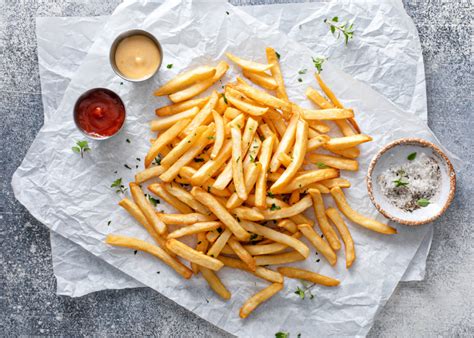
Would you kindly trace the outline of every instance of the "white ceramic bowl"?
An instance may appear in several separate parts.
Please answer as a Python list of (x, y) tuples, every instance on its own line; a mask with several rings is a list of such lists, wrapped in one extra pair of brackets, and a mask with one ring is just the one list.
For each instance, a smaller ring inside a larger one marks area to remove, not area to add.
[[(392, 142), (381, 149), (371, 162), (368, 170), (367, 179), (368, 192), (371, 199), (376, 208), (386, 217), (398, 223), (414, 226), (431, 222), (441, 216), (448, 208), (455, 194), (456, 180), (456, 175), (453, 167), (447, 156), (434, 144), (425, 140), (417, 138), (405, 138)], [(412, 212), (408, 212), (401, 209), (392, 204), (383, 194), (377, 181), (380, 174), (389, 168), (400, 164), (406, 162), (407, 156), (414, 152), (423, 153), (435, 159), (440, 167), (441, 171), (441, 186), (440, 190), (430, 202), (428, 206), (417, 209)]]

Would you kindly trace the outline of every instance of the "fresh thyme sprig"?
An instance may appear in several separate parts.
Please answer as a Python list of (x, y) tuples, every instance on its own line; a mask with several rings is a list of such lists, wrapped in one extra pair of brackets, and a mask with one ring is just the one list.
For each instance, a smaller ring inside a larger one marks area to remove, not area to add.
[(116, 193), (120, 193), (124, 194), (127, 190), (128, 188), (125, 187), (122, 183), (122, 178), (118, 178), (111, 184), (111, 188), (116, 188)]
[(91, 149), (88, 144), (88, 141), (84, 140), (82, 141), (78, 141), (76, 142), (76, 146), (72, 147), (72, 151), (81, 155), (81, 158), (83, 158), (84, 153), (91, 150)]
[(345, 45), (347, 45), (349, 40), (353, 38), (354, 32), (353, 27), (354, 23), (345, 21), (339, 23), (339, 19), (337, 15), (331, 19), (324, 19), (324, 23), (326, 23), (330, 28), (330, 30), (332, 34), (337, 36), (337, 40), (339, 38), (341, 34), (343, 34), (345, 41)]
[(323, 70), (322, 67), (323, 64), (326, 60), (326, 58), (322, 57), (318, 57), (314, 58), (313, 56), (312, 60), (316, 69), (317, 69), (318, 75)]

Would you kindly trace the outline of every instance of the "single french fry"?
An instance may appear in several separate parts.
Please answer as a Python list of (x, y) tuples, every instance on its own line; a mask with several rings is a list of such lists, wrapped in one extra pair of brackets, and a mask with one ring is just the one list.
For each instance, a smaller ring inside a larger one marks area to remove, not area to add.
[(334, 105), (332, 104), (323, 97), (318, 91), (311, 87), (308, 87), (305, 93), (308, 98), (322, 109), (329, 109), (334, 108)]
[(170, 100), (175, 103), (184, 101), (189, 99), (205, 91), (221, 78), (228, 70), (229, 66), (225, 61), (220, 61), (216, 67), (216, 72), (213, 77), (200, 81), (184, 89), (169, 95)]
[[(205, 179), (203, 183), (196, 186), (199, 186), (210, 193), (211, 193), (216, 196), (221, 197), (228, 197), (232, 194), (231, 193), (228, 189), (218, 190), (212, 187), (215, 182), (213, 178), (207, 178), (209, 179)], [(189, 166), (185, 166), (180, 169), (179, 174), (180, 176), (187, 178), (191, 183), (191, 179), (193, 176), (197, 171)]]
[(130, 187), (130, 191), (134, 201), (138, 206), (143, 213), (150, 224), (160, 236), (166, 232), (166, 226), (160, 219), (156, 214), (156, 210), (153, 206), (145, 196), (142, 190), (139, 185), (133, 182), (130, 182), (129, 187)]
[(264, 72), (272, 67), (272, 64), (267, 64), (267, 65), (248, 60), (242, 59), (228, 52), (227, 51), (226, 55), (231, 61), (235, 63), (243, 69), (248, 71), (255, 72)]
[(223, 256), (219, 256), (218, 259), (223, 262), (225, 266), (246, 271), (250, 272), (256, 276), (271, 282), (279, 283), (283, 283), (283, 279), (282, 275), (277, 272), (273, 271), (274, 270), (267, 269), (261, 266), (256, 266), (256, 271), (251, 271), (248, 265), (241, 260)]
[(207, 130), (200, 136), (194, 145), (190, 148), (170, 167), (164, 173), (160, 175), (160, 179), (165, 182), (169, 182), (173, 180), (178, 174), (180, 169), (185, 166), (190, 162), (198, 155), (200, 154), (210, 141), (208, 137), (212, 135), (214, 131), (214, 126), (209, 126)]
[(244, 181), (243, 167), (242, 163), (243, 159), (242, 136), (240, 129), (236, 128), (231, 128), (232, 144), (232, 173), (233, 179), (237, 194), (241, 200), (247, 200), (248, 193), (247, 193)]
[(214, 121), (216, 127), (216, 131), (214, 143), (212, 151), (210, 157), (212, 160), (216, 159), (224, 143), (225, 135), (225, 130), (224, 121), (221, 115), (214, 110), (213, 109), (212, 113)]
[(206, 231), (214, 230), (220, 227), (222, 224), (221, 222), (211, 221), (213, 222), (208, 222), (196, 223), (176, 230), (168, 234), (167, 239), (176, 238), (178, 238), (195, 234)]
[(299, 214), (303, 212), (310, 207), (312, 204), (310, 196), (306, 196), (295, 204), (291, 206), (277, 209), (275, 210), (263, 210), (262, 212), (266, 220), (274, 220), (288, 218)]
[(328, 109), (312, 110), (308, 109), (304, 109), (303, 111), (302, 118), (309, 120), (338, 120), (350, 118), (354, 117), (353, 110), (349, 109), (333, 108)]
[(302, 189), (309, 185), (313, 183), (332, 178), (339, 177), (339, 171), (335, 169), (330, 168), (328, 169), (323, 169), (306, 171), (299, 174), (285, 186), (280, 189), (272, 191), (271, 192), (275, 194), (279, 194), (290, 193), (297, 189)]
[(258, 103), (264, 106), (279, 109), (286, 113), (290, 113), (292, 109), (291, 104), (287, 101), (278, 98), (266, 92), (253, 87), (249, 85), (243, 80), (240, 78), (236, 79), (240, 82), (236, 85), (235, 89), (241, 92), (248, 97), (254, 100)]
[(347, 218), (353, 222), (358, 224), (370, 230), (384, 234), (397, 234), (397, 229), (393, 228), (388, 225), (366, 217), (357, 212), (350, 207), (346, 200), (344, 193), (340, 187), (333, 187), (330, 191), (339, 209)]
[(226, 225), (239, 240), (244, 241), (248, 240), (250, 238), (250, 234), (242, 228), (242, 227), (232, 215), (217, 201), (215, 197), (198, 187), (194, 187), (191, 192), (196, 199), (204, 205), (208, 207), (219, 219), (223, 223)]
[(210, 212), (208, 208), (204, 206), (199, 202), (186, 190), (175, 184), (169, 183), (163, 183), (162, 185), (166, 190), (170, 194), (180, 201), (184, 203), (196, 211), (202, 214), (208, 215)]
[(231, 211), (234, 216), (238, 219), (244, 220), (255, 221), (261, 221), (265, 219), (263, 215), (258, 209), (245, 207), (236, 207)]
[(166, 242), (167, 248), (172, 251), (177, 255), (189, 261), (214, 271), (218, 271), (223, 265), (223, 263), (216, 259), (206, 255), (198, 251), (175, 239), (171, 239)]
[(311, 271), (292, 267), (281, 267), (277, 269), (280, 273), (286, 277), (298, 279), (307, 281), (325, 286), (333, 287), (339, 285), (340, 281)]
[(302, 120), (297, 121), (296, 133), (295, 142), (293, 150), (293, 158), (289, 165), (284, 172), (276, 182), (271, 186), (270, 191), (277, 191), (290, 182), (296, 174), (302, 165), (305, 157), (307, 145), (308, 137), (308, 124)]
[(350, 123), (345, 120), (336, 120), (334, 121), (341, 132), (344, 136), (349, 136), (356, 135), (356, 133), (352, 128), (350, 124)]
[(277, 226), (281, 228), (283, 228), (291, 233), (296, 233), (298, 230), (295, 222), (290, 219), (282, 219), (277, 222)]
[(161, 134), (153, 143), (145, 158), (145, 167), (148, 168), (152, 162), (157, 156), (159, 152), (163, 149), (163, 147), (167, 145), (183, 130), (190, 121), (189, 119), (184, 119), (177, 122), (170, 128)]
[(232, 142), (226, 142), (223, 147), (216, 159), (208, 161), (200, 168), (196, 172), (191, 179), (191, 184), (198, 186), (203, 184), (207, 180), (214, 175), (229, 158), (232, 154)]
[(310, 189), (317, 189), (322, 194), (329, 194), (330, 192), (330, 190), (325, 186), (319, 183), (314, 183), (310, 184), (301, 189), (299, 189), (300, 192), (305, 193)]
[(166, 264), (172, 268), (182, 276), (188, 280), (192, 275), (192, 271), (177, 260), (172, 257), (164, 250), (159, 247), (138, 239), (119, 235), (113, 235), (109, 234), (106, 238), (105, 242), (111, 245), (129, 248), (146, 252), (160, 259)]
[(311, 189), (308, 191), (313, 201), (314, 212), (320, 228), (333, 250), (337, 251), (341, 248), (341, 244), (337, 235), (335, 231), (326, 218), (324, 202), (321, 193), (316, 189)]
[(228, 107), (227, 102), (223, 93), (219, 93), (219, 98), (214, 109), (221, 116)]
[(334, 153), (350, 159), (354, 159), (358, 157), (360, 155), (360, 151), (358, 148), (354, 147), (349, 148), (345, 149), (330, 149), (326, 147), (326, 143), (324, 146), (323, 144), (323, 148), (330, 151)]
[(300, 191), (298, 190), (296, 190), (292, 192), (289, 199), (289, 204), (291, 205), (297, 203), (300, 199)]
[(154, 96), (160, 96), (167, 95), (178, 91), (183, 89), (197, 82), (210, 78), (214, 76), (216, 72), (216, 68), (207, 66), (201, 66), (194, 69), (179, 74), (155, 91)]
[(254, 272), (256, 271), (256, 265), (255, 260), (249, 252), (234, 238), (230, 238), (228, 242), (228, 244), (235, 253), (243, 262), (247, 264), (250, 270)]
[(266, 47), (266, 52), (267, 62), (274, 65), (270, 68), (272, 75), (276, 82), (278, 86), (276, 90), (277, 97), (288, 102), (288, 98), (285, 87), (282, 74), (279, 63), (279, 59), (274, 49), (270, 47)]
[(182, 213), (191, 213), (194, 211), (188, 205), (184, 203), (179, 199), (177, 198), (166, 189), (162, 183), (153, 183), (148, 186), (148, 190), (152, 192), (154, 194), (158, 196), (169, 204), (178, 211)]
[(261, 166), (261, 170), (256, 182), (255, 193), (255, 205), (259, 208), (264, 208), (266, 205), (266, 191), (267, 177), (267, 173), (269, 166), (275, 137), (272, 135), (264, 140), (262, 144), (262, 148), (258, 159)]
[(328, 208), (326, 211), (326, 215), (330, 218), (338, 230), (343, 240), (345, 248), (346, 262), (346, 268), (350, 268), (355, 260), (355, 252), (353, 240), (351, 234), (341, 216), (338, 211), (334, 208)]
[(283, 284), (279, 283), (273, 283), (273, 284), (260, 291), (248, 299), (241, 308), (239, 314), (241, 318), (247, 318), (251, 312), (255, 310), (259, 305), (267, 300), (283, 289)]
[(351, 183), (346, 179), (342, 178), (332, 178), (334, 179), (329, 179), (318, 182), (323, 185), (329, 189), (338, 186), (341, 188), (347, 188), (351, 187)]
[(137, 173), (135, 176), (135, 183), (140, 184), (149, 180), (153, 178), (158, 177), (167, 170), (167, 168), (163, 166), (159, 165), (161, 166), (154, 166)]
[(209, 99), (209, 97), (202, 97), (204, 98), (199, 98), (186, 101), (169, 105), (159, 108), (158, 107), (155, 111), (156, 115), (162, 117), (171, 115), (182, 112), (183, 111), (188, 110), (194, 107), (198, 107), (200, 109), (206, 104)]
[[(252, 255), (264, 255), (277, 253), (283, 251), (289, 247), (288, 245), (274, 242), (275, 243), (267, 244), (266, 244), (244, 245), (244, 248)], [(298, 239), (302, 236), (300, 232), (296, 232), (296, 233), (291, 236)]]
[(235, 107), (241, 111), (254, 116), (261, 116), (265, 114), (268, 110), (270, 108), (266, 107), (263, 107), (257, 106), (245, 101), (240, 97), (230, 92), (226, 88), (226, 97), (229, 102)]
[(272, 90), (277, 88), (278, 86), (274, 78), (270, 76), (265, 73), (260, 73), (252, 72), (245, 70), (243, 70), (243, 75), (251, 81), (256, 84), (266, 89)]
[(235, 108), (229, 107), (225, 110), (224, 115), (224, 117), (228, 119), (228, 120), (232, 120), (241, 114), (241, 111)]
[(207, 232), (206, 237), (207, 241), (212, 244), (213, 243), (218, 239), (222, 231), (222, 229), (221, 228), (220, 232), (216, 230), (214, 230)]
[(185, 137), (175, 146), (173, 148), (167, 155), (162, 158), (161, 162), (161, 166), (167, 167), (167, 168), (174, 164), (180, 157), (194, 145), (201, 136), (208, 128), (207, 126), (200, 126)]
[(276, 172), (280, 165), (280, 162), (278, 157), (280, 153), (288, 153), (288, 152), (294, 141), (296, 133), (296, 129), (299, 118), (298, 114), (294, 114), (291, 118), (285, 133), (282, 138), (279, 144), (278, 148), (275, 152), (270, 163), (270, 172)]
[(316, 233), (312, 226), (308, 224), (299, 224), (298, 228), (301, 232), (320, 253), (327, 259), (329, 263), (333, 266), (337, 263), (337, 257), (335, 253), (329, 244)]
[(329, 142), (330, 138), (329, 136), (325, 135), (318, 135), (308, 140), (307, 149), (308, 153), (310, 151), (312, 151), (322, 146), (328, 142)]
[[(256, 165), (250, 165), (244, 172), (244, 180), (245, 186), (247, 191), (251, 191), (258, 177), (261, 172), (261, 163), (256, 163)], [(227, 209), (234, 209), (240, 206), (244, 201), (238, 197), (237, 193), (234, 192), (227, 201), (226, 206)]]
[(306, 159), (313, 163), (318, 164), (322, 164), (334, 168), (342, 170), (357, 171), (359, 167), (358, 162), (354, 160), (337, 157), (329, 155), (317, 154), (307, 154)]
[[(204, 254), (207, 250), (209, 243), (206, 238), (206, 234), (203, 232), (197, 234), (197, 243), (195, 249), (195, 250), (200, 252)], [(196, 276), (199, 272), (199, 266), (195, 263), (191, 263), (191, 269)]]
[(208, 249), (207, 255), (213, 257), (218, 257), (221, 251), (231, 237), (232, 233), (229, 228), (226, 228), (219, 236), (215, 241), (209, 250)]
[(293, 248), (298, 252), (304, 257), (307, 258), (310, 253), (309, 249), (304, 243), (293, 237), (282, 233), (272, 229), (258, 224), (253, 222), (245, 221), (241, 221), (241, 225), (248, 231), (272, 240), (278, 243), (284, 244)]
[(356, 135), (340, 137), (338, 138), (332, 138), (323, 146), (327, 149), (331, 151), (336, 150), (342, 150), (350, 148), (366, 142), (372, 141), (372, 138), (370, 136), (363, 134), (356, 134)]
[(188, 110), (172, 115), (160, 118), (161, 119), (151, 121), (150, 126), (151, 130), (154, 131), (159, 131), (165, 129), (167, 129), (179, 122), (180, 120), (193, 118), (199, 111), (199, 108), (195, 106), (195, 107), (191, 108)]
[(196, 223), (205, 222), (209, 222), (214, 221), (218, 218), (213, 215), (203, 215), (199, 213), (177, 214), (157, 213), (158, 217), (166, 224), (181, 225), (188, 225)]
[[(266, 200), (266, 206), (274, 209), (281, 208), (286, 208), (290, 206), (286, 203), (274, 197), (267, 197)], [(302, 214), (300, 214), (290, 217), (290, 221), (291, 220), (297, 224), (301, 224), (305, 223), (313, 225), (311, 224), (315, 223), (313, 221)], [(248, 202), (253, 202), (254, 198), (254, 195), (249, 195)]]
[(205, 268), (201, 266), (199, 270), (204, 278), (207, 282), (208, 284), (214, 292), (224, 299), (227, 300), (231, 298), (231, 294), (227, 289), (219, 278), (216, 273), (209, 269)]
[(210, 118), (212, 114), (212, 111), (215, 107), (218, 101), (218, 95), (216, 91), (213, 91), (208, 101), (204, 107), (194, 116), (192, 120), (187, 126), (182, 133), (183, 135), (187, 135), (191, 133), (195, 132), (196, 128), (204, 124), (205, 124), (206, 120)]
[[(328, 133), (331, 129), (331, 127), (324, 122), (323, 121), (315, 120), (309, 120), (307, 121), (310, 128), (310, 129), (314, 130), (318, 133)], [(315, 137), (311, 135), (310, 135), (310, 137)]]
[(291, 263), (306, 260), (304, 259), (306, 258), (296, 251), (291, 251), (291, 252), (269, 255), (254, 256), (257, 265), (263, 266), (268, 265), (274, 265)]

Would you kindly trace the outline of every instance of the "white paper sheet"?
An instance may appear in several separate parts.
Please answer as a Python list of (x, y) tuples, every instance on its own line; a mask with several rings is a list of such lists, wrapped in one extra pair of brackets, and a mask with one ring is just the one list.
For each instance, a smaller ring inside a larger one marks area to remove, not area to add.
[[(390, 238), (351, 226), (358, 251), (358, 261), (350, 272), (344, 271), (342, 259), (335, 270), (323, 262), (317, 264), (313, 259), (301, 264), (342, 279), (342, 287), (331, 289), (315, 288), (315, 300), (302, 302), (293, 294), (298, 282), (288, 281), (284, 292), (273, 299), (245, 322), (237, 318), (237, 310), (243, 300), (265, 284), (240, 273), (226, 270), (221, 273), (224, 283), (228, 281), (234, 297), (231, 303), (225, 304), (213, 296), (202, 280), (193, 279), (191, 283), (184, 283), (172, 272), (155, 260), (147, 256), (109, 247), (102, 243), (106, 233), (115, 232), (147, 238), (146, 233), (117, 208), (109, 185), (116, 177), (112, 172), (117, 169), (126, 182), (131, 179), (132, 173), (123, 168), (123, 164), (134, 160), (138, 150), (146, 151), (148, 130), (146, 124), (160, 100), (151, 97), (150, 93), (158, 84), (184, 68), (204, 62), (216, 62), (226, 49), (254, 59), (263, 59), (263, 46), (272, 45), (281, 52), (286, 74), (295, 74), (303, 67), (311, 69), (311, 51), (231, 7), (205, 3), (198, 4), (169, 2), (157, 10), (154, 3), (130, 4), (122, 5), (110, 19), (105, 30), (108, 34), (99, 36), (92, 49), (74, 77), (56, 114), (58, 120), (43, 127), (21, 166), (14, 176), (13, 185), (16, 196), (30, 211), (33, 215), (56, 231), (123, 271), (213, 323), (235, 334), (248, 335), (261, 335), (281, 329), (311, 335), (315, 328), (326, 334), (345, 335), (362, 335), (367, 332), (379, 307), (386, 301), (403, 274), (427, 231), (426, 227), (414, 229), (399, 227), (399, 235)], [(348, 195), (349, 202), (363, 212), (379, 218), (368, 199), (354, 198), (366, 194), (365, 184), (361, 178), (370, 158), (381, 145), (398, 137), (417, 135), (438, 143), (425, 124), (411, 115), (401, 111), (366, 85), (357, 82), (328, 62), (325, 66), (324, 77), (346, 105), (356, 110), (363, 129), (374, 137), (374, 142), (363, 147), (366, 154), (361, 162), (362, 172), (347, 175), (355, 183)], [(121, 135), (106, 142), (92, 142), (93, 149), (83, 160), (71, 153), (69, 143), (80, 137), (71, 120), (72, 107), (76, 98), (87, 88), (105, 85), (119, 93), (127, 104), (128, 110), (127, 126)], [(139, 85), (122, 84), (109, 68), (96, 66), (107, 64), (108, 45), (117, 33), (136, 26), (149, 30), (159, 37), (166, 49), (165, 62), (180, 66), (147, 83)], [(304, 99), (303, 90), (312, 80), (308, 77), (300, 84), (291, 76), (287, 76), (288, 90), (291, 97), (299, 103)], [(181, 35), (175, 35), (176, 24), (180, 29)], [(126, 144), (125, 138), (131, 139), (133, 146)], [(151, 273), (159, 268), (161, 274)], [(221, 15), (227, 10), (230, 16)], [(271, 318), (279, 318), (276, 324)]]
[[(401, 1), (361, 2), (347, 6), (338, 1), (330, 5), (326, 3), (303, 3), (239, 7), (244, 11), (258, 18), (263, 22), (289, 34), (293, 39), (306, 45), (316, 54), (328, 56), (344, 70), (356, 78), (367, 83), (388, 97), (402, 109), (416, 114), (425, 120), (427, 115), (423, 60), (416, 28), (404, 10)], [(72, 76), (86, 54), (95, 37), (107, 20), (107, 17), (91, 17), (85, 18), (67, 17), (37, 18), (38, 56), (39, 60), (45, 117), (49, 117), (55, 111)], [(57, 293), (75, 297), (107, 288), (124, 288), (142, 286), (138, 282), (100, 261), (77, 245), (57, 234), (51, 234), (51, 242), (54, 272), (57, 278)], [(339, 48), (340, 41), (327, 34), (314, 40), (313, 27), (334, 13), (340, 13), (343, 8), (348, 13), (357, 18), (357, 37), (361, 37), (361, 42), (364, 58), (376, 60), (375, 64), (379, 65), (380, 73), (394, 73), (390, 69), (398, 69), (398, 61), (408, 55), (404, 66), (406, 71), (395, 76), (375, 76), (374, 71), (365, 71), (366, 67), (356, 66), (361, 53), (353, 49)], [(433, 232), (432, 225), (401, 281), (423, 280), (426, 263)], [(389, 54), (384, 52), (384, 42), (388, 36), (392, 43)], [(75, 45), (68, 49), (56, 48), (71, 40), (71, 34)], [(400, 80), (411, 85), (403, 86), (397, 85)], [(402, 93), (396, 96), (396, 89)]]

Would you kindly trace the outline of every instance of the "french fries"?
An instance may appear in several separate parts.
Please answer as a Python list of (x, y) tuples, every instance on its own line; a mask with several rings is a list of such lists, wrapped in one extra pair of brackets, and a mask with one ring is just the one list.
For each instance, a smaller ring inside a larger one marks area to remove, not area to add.
[(335, 201), (340, 211), (348, 218), (353, 222), (358, 224), (370, 230), (384, 234), (396, 234), (397, 230), (393, 228), (388, 225), (366, 217), (353, 210), (349, 205), (346, 200), (344, 193), (340, 187), (335, 187), (330, 190), (331, 194)]
[(255, 310), (259, 305), (267, 300), (283, 289), (283, 284), (278, 283), (274, 283), (257, 293), (248, 299), (240, 309), (240, 318), (247, 318), (251, 312)]
[[(269, 46), (266, 50), (267, 64), (246, 60), (227, 52), (227, 57), (239, 67), (248, 82), (239, 76), (212, 89), (213, 84), (224, 76), (230, 66), (223, 60), (215, 66), (201, 66), (181, 73), (156, 90), (155, 95), (168, 97), (173, 103), (155, 110), (156, 119), (150, 122), (151, 130), (159, 133), (150, 139), (151, 145), (144, 159), (145, 169), (136, 173), (134, 182), (129, 183), (133, 202), (125, 197), (119, 203), (148, 233), (158, 246), (136, 239), (113, 235), (107, 238), (106, 243), (142, 250), (156, 256), (186, 278), (202, 276), (214, 292), (224, 300), (233, 296), (215, 273), (223, 267), (242, 270), (273, 283), (247, 300), (240, 309), (240, 317), (245, 318), (263, 302), (282, 289), (284, 277), (301, 279), (327, 286), (337, 286), (339, 281), (308, 270), (292, 267), (279, 267), (278, 272), (266, 267), (304, 261), (315, 248), (333, 267), (337, 261), (336, 251), (341, 248), (340, 235), (345, 247), (346, 268), (350, 268), (355, 260), (355, 246), (350, 232), (339, 212), (327, 203), (334, 203), (348, 219), (369, 229), (386, 234), (396, 233), (395, 229), (357, 213), (348, 205), (341, 188), (350, 188), (351, 184), (344, 176), (345, 171), (356, 171), (360, 168), (357, 159), (362, 154), (357, 145), (373, 140), (370, 136), (360, 132), (352, 108), (345, 108), (318, 74), (316, 79), (323, 94), (309, 86), (305, 94), (317, 107), (308, 110), (288, 99), (278, 53)], [(143, 193), (140, 183), (178, 213), (158, 212), (151, 202), (157, 203)], [(315, 230), (313, 217), (324, 235)], [(203, 97), (196, 97), (207, 90), (210, 94)]]

